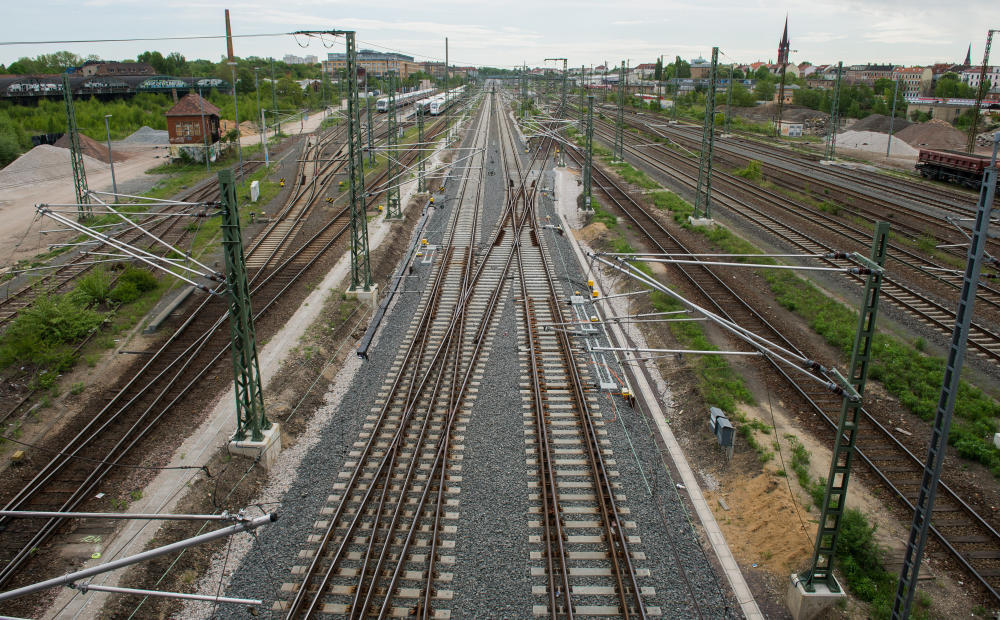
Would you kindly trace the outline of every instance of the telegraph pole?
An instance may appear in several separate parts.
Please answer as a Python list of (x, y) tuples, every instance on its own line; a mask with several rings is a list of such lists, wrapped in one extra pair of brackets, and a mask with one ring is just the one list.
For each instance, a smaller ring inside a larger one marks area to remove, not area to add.
[(281, 132), (280, 123), (280, 115), (278, 111), (276, 96), (276, 85), (274, 69), (274, 62), (273, 58), (270, 58), (271, 87), (272, 93), (272, 104), (276, 125), (275, 135)]
[(893, 101), (891, 111), (888, 135), (886, 155), (887, 160), (890, 156), (890, 154), (893, 132), (893, 127), (897, 102), (899, 83), (899, 79), (896, 78), (893, 94)]
[(417, 154), (417, 163), (418, 193), (426, 192), (425, 170), (424, 147), (424, 121), (422, 109), (418, 106), (416, 114), (417, 118), (418, 135), (417, 142), (418, 147)]
[[(387, 192), (387, 218), (398, 219), (402, 218), (400, 192), (397, 165), (397, 155), (398, 135), (396, 103), (395, 93), (397, 85), (395, 72), (389, 72), (388, 99), (388, 109), (387, 128), (388, 132), (387, 143), (387, 180), (389, 184)], [(423, 145), (418, 145), (419, 150)]]
[(74, 187), (78, 206), (78, 220), (83, 221), (92, 215), (85, 168), (80, 145), (77, 124), (68, 73), (62, 75), (64, 100), (66, 108), (67, 122), (67, 132), (70, 143), (71, 164), (74, 181)]
[(810, 568), (798, 576), (806, 592), (814, 592), (817, 584), (823, 584), (832, 592), (841, 592), (833, 573), (837, 540), (841, 530), (843, 513), (846, 509), (847, 492), (857, 437), (858, 425), (875, 332), (875, 328), (889, 231), (888, 222), (878, 222), (875, 229), (870, 258), (865, 264), (871, 270), (868, 274), (851, 355), (848, 383), (855, 393), (844, 395), (833, 451)]
[(973, 118), (969, 131), (967, 146), (967, 153), (974, 153), (981, 103), (986, 93), (986, 77), (993, 35), (1000, 30), (989, 29), (984, 51), (984, 56), (980, 71), (979, 80), (975, 104), (972, 111)]
[(345, 35), (346, 43), (346, 59), (348, 118), (348, 167), (350, 204), (351, 258), (351, 283), (349, 291), (371, 291), (372, 286), (365, 203), (363, 138), (360, 128), (361, 123), (358, 97), (357, 56), (355, 31), (331, 30), (327, 31), (298, 31), (292, 34), (308, 36), (327, 35), (331, 36)]
[(347, 50), (346, 61), (348, 77), (349, 156), (350, 200), (351, 216), (350, 220), (351, 234), (351, 283), (350, 290), (355, 291), (359, 289), (370, 291), (372, 282), (370, 268), (364, 181), (363, 144), (360, 129), (360, 114), (358, 98), (357, 57), (355, 31), (345, 32)]
[(368, 155), (369, 165), (374, 165), (373, 128), (371, 110), (370, 92), (368, 88), (368, 72), (366, 69), (365, 76), (365, 101), (367, 121), (367, 133)]
[[(696, 203), (694, 211), (695, 218), (701, 213), (704, 218), (710, 219), (711, 188), (712, 166), (714, 142), (715, 99), (718, 55), (718, 47), (713, 47), (712, 56), (712, 61), (709, 79), (709, 87), (706, 99), (705, 113), (698, 181), (696, 192)], [(704, 198), (702, 191), (704, 186)]]
[(930, 527), (937, 490), (946, 453), (947, 443), (957, 395), (976, 294), (979, 282), (991, 212), (997, 188), (997, 158), (1000, 145), (1000, 132), (995, 134), (991, 162), (984, 172), (971, 242), (969, 247), (958, 308), (929, 447), (897, 588), (892, 613), (892, 619), (906, 619), (909, 615), (918, 581), (920, 566)]
[(586, 120), (585, 147), (583, 177), (583, 184), (584, 206), (584, 210), (592, 210), (592, 167), (593, 145), (593, 113), (594, 95), (588, 95), (588, 100)]
[(836, 79), (833, 99), (830, 112), (830, 124), (827, 142), (826, 159), (831, 161), (835, 158), (836, 140), (836, 134), (839, 123), (839, 101), (842, 73), (842, 61), (838, 63), (836, 74)]
[(228, 309), (231, 332), (231, 347), (237, 415), (237, 427), (234, 439), (241, 442), (246, 439), (249, 432), (251, 442), (260, 442), (264, 440), (263, 431), (270, 429), (271, 425), (265, 414), (249, 287), (244, 256), (234, 178), (231, 170), (225, 169), (218, 173), (223, 210), (222, 217), (223, 247), (226, 269), (226, 280), (229, 297)]
[(732, 64), (730, 64), (728, 85), (727, 90), (727, 100), (725, 122), (725, 132), (728, 134), (730, 130), (731, 113), (734, 83), (733, 73), (734, 69)]
[(624, 116), (625, 94), (626, 90), (625, 83), (626, 76), (625, 67), (625, 61), (623, 60), (620, 67), (618, 89), (617, 114), (613, 160), (619, 162), (624, 162)]

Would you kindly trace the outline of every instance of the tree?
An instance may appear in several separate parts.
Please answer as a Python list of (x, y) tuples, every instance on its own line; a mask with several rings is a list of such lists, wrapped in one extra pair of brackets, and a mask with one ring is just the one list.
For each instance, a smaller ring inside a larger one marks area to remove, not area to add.
[(769, 101), (773, 99), (775, 90), (775, 86), (772, 81), (758, 78), (753, 91), (756, 100)]
[(690, 63), (682, 60), (680, 56), (676, 56), (674, 64), (674, 77), (681, 78), (690, 78), (691, 76)]
[(736, 82), (732, 82), (733, 94), (733, 98), (732, 96), (733, 105), (740, 107), (753, 107), (756, 102), (755, 96), (742, 83)]
[(659, 81), (663, 79), (663, 69), (662, 58), (658, 58), (655, 65), (654, 74), (654, 80)]
[(934, 93), (935, 97), (948, 98), (975, 98), (976, 94), (976, 90), (961, 81), (957, 73), (949, 72), (940, 77), (936, 85)]
[(754, 74), (754, 78), (758, 80), (771, 80), (772, 76), (768, 68), (762, 65), (762, 66), (758, 68)]

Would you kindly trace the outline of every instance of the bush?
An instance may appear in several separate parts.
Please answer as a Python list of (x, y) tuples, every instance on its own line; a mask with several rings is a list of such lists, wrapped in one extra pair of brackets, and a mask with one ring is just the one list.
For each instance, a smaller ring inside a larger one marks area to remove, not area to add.
[(125, 271), (119, 278), (118, 282), (111, 292), (109, 296), (112, 300), (122, 304), (129, 303), (136, 300), (144, 293), (154, 289), (157, 287), (158, 282), (152, 274), (145, 270), (132, 267), (128, 267)]
[(841, 518), (841, 530), (835, 547), (840, 567), (850, 589), (856, 598), (871, 604), (871, 618), (885, 618), (889, 617), (896, 586), (895, 576), (887, 572), (882, 566), (880, 556), (881, 550), (874, 537), (877, 527), (869, 524), (865, 516), (857, 509), (850, 508), (845, 510)]
[(98, 304), (108, 301), (111, 290), (111, 279), (108, 273), (102, 268), (97, 268), (79, 279), (79, 281), (74, 291), (74, 295), (76, 299), (81, 305)]
[(5, 367), (14, 363), (30, 363), (56, 371), (66, 369), (72, 362), (76, 355), (71, 346), (84, 338), (103, 321), (103, 314), (80, 305), (71, 294), (61, 295), (42, 295), (35, 300), (34, 304), (20, 313), (0, 339), (0, 365)]

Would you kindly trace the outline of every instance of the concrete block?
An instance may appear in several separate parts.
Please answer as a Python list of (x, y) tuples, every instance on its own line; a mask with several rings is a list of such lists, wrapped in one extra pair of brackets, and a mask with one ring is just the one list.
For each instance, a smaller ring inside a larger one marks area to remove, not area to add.
[(1000, 449), (1000, 433), (996, 433), (994, 436), (993, 441), (995, 446), (999, 449)]
[(715, 226), (715, 221), (711, 218), (697, 218), (689, 215), (689, 223), (694, 226)]
[(281, 441), (280, 424), (272, 422), (271, 428), (263, 431), (264, 439), (258, 442), (247, 440), (238, 441), (234, 439), (229, 442), (228, 449), (230, 455), (241, 456), (254, 459), (263, 454), (259, 463), (267, 470), (275, 462), (281, 450)]
[(790, 612), (794, 620), (811, 620), (846, 596), (841, 587), (837, 584), (839, 592), (833, 592), (824, 584), (815, 584), (815, 592), (806, 591), (797, 574), (792, 574), (786, 602)]
[(194, 286), (188, 286), (183, 288), (168, 301), (165, 304), (157, 313), (153, 320), (147, 325), (143, 331), (144, 334), (148, 334), (155, 333), (166, 319), (196, 290)]
[(345, 294), (349, 297), (354, 297), (360, 300), (368, 301), (373, 308), (377, 306), (379, 298), (378, 293), (378, 286), (373, 283), (368, 291), (360, 288), (356, 289), (346, 289)]

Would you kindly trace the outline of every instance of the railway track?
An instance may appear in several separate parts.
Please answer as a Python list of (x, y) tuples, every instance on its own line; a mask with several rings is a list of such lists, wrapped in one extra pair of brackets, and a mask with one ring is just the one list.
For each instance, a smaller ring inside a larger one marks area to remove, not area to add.
[[(545, 164), (552, 142), (533, 152), (526, 166), (495, 93), (482, 104), (471, 141), (477, 153), (466, 166), (445, 237), (427, 286), (375, 404), (309, 541), (283, 590), (290, 598), (275, 605), (290, 618), (321, 616), (450, 618), (449, 602), (453, 596), (455, 535), (462, 526), (459, 509), (464, 435), (494, 335), (495, 323), (506, 298), (513, 296), (520, 322), (522, 389), (531, 510), (527, 518), (535, 616), (609, 615), (644, 617), (658, 613), (642, 601), (652, 591), (637, 584), (649, 570), (635, 567), (645, 558), (630, 548), (641, 544), (624, 515), (613, 459), (604, 437), (595, 397), (584, 388), (588, 373), (580, 369), (568, 340), (540, 327), (561, 317), (558, 299), (565, 297), (554, 285), (534, 209), (538, 169)], [(508, 188), (498, 224), (482, 245), (483, 148), (492, 136), (502, 141), (502, 164)]]
[[(995, 599), (1000, 601), (1000, 533), (943, 481), (939, 486), (931, 527), (932, 533), (956, 561)], [(856, 454), (886, 486), (904, 509), (911, 511), (918, 495), (924, 464), (867, 410), (862, 410)], [(798, 353), (798, 348), (761, 314), (732, 289), (724, 280), (736, 276), (725, 269), (714, 270), (706, 266), (671, 265), (671, 272), (681, 278), (717, 313), (766, 338)], [(683, 254), (691, 252), (645, 208), (613, 179), (595, 166), (593, 170), (595, 183), (611, 205), (622, 213), (639, 233), (644, 236), (655, 251), (673, 254)], [(787, 373), (784, 367), (768, 360), (769, 368), (784, 380), (832, 429), (836, 429), (842, 400), (812, 381), (804, 381)], [(577, 154), (570, 149), (571, 156), (582, 164)]]
[[(862, 249), (867, 245), (866, 232), (843, 224), (817, 211), (802, 212), (805, 208), (780, 195), (746, 184), (721, 171), (714, 174), (713, 203), (722, 205), (754, 226), (764, 226), (767, 231), (785, 242), (809, 254), (825, 254), (846, 250)], [(891, 267), (889, 274), (883, 281), (883, 294), (887, 301), (944, 335), (950, 335), (954, 324), (954, 310), (944, 302), (914, 288), (911, 282), (924, 282), (927, 287), (939, 281), (955, 290), (955, 281), (942, 279), (931, 270), (933, 266), (915, 263), (919, 258), (890, 243), (892, 264), (905, 269), (905, 277), (896, 276)], [(626, 144), (626, 152), (647, 164), (663, 171), (693, 190), (696, 185), (696, 166), (694, 162), (663, 147), (638, 147)], [(1000, 334), (980, 320), (974, 320), (968, 345), (979, 356), (990, 361), (1000, 361)], [(835, 248), (820, 240), (816, 235), (803, 232), (818, 221), (844, 240), (846, 247)], [(1000, 311), (1000, 293), (982, 286), (976, 300), (981, 299), (984, 307)], [(736, 192), (749, 192), (754, 196), (762, 196), (758, 206), (735, 196)], [(848, 263), (842, 260), (823, 258), (829, 266), (846, 267)], [(847, 274), (855, 283), (864, 282), (860, 276)], [(664, 158), (653, 157), (649, 149)], [(772, 213), (777, 208), (779, 215)]]
[[(810, 193), (822, 188), (822, 201), (837, 200), (836, 210), (848, 216), (869, 220), (890, 219), (896, 231), (907, 236), (915, 243), (933, 238), (943, 246), (966, 246), (969, 240), (945, 217), (968, 218), (974, 216), (977, 194), (948, 192), (942, 197), (941, 188), (894, 179), (885, 175), (859, 170), (844, 170), (837, 166), (823, 165), (798, 153), (748, 140), (721, 139), (715, 142), (714, 160), (728, 162), (734, 169), (744, 167), (751, 158), (761, 162), (768, 179), (796, 191)], [(687, 125), (648, 125), (641, 116), (631, 117), (628, 123), (633, 128), (672, 140), (695, 153), (700, 152), (701, 128)], [(965, 259), (963, 247), (946, 247), (938, 250), (959, 260)], [(988, 251), (1000, 254), (1000, 243), (992, 240), (988, 242)]]
[[(191, 393), (201, 380), (215, 371), (228, 376), (228, 337), (226, 301), (217, 295), (204, 298), (180, 327), (120, 386), (102, 407), (87, 416), (82, 425), (70, 426), (47, 443), (61, 447), (54, 458), (35, 467), (30, 463), (18, 470), (20, 480), (9, 479), (3, 487), (6, 510), (71, 511), (89, 501), (104, 480), (119, 466), (141, 465), (145, 456), (138, 453), (145, 441)], [(270, 226), (245, 250), (248, 260), (262, 254), (268, 257), (259, 269), (249, 273), (255, 320), (261, 320), (305, 275), (339, 256), (334, 250), (348, 229), (349, 209), (344, 208), (309, 229), (301, 228), (292, 236), (287, 227)], [(61, 519), (0, 519), (0, 586), (6, 586), (66, 520)], [(298, 221), (309, 217), (311, 210), (297, 205), (304, 196), (318, 197), (311, 187), (331, 182), (334, 174), (329, 168), (309, 178), (302, 178), (277, 220), (293, 214)], [(313, 142), (311, 154), (302, 158), (303, 162), (326, 159), (324, 151), (329, 141)], [(266, 242), (277, 233), (284, 241), (278, 245)], [(441, 122), (430, 129), (430, 137), (441, 132)], [(380, 197), (371, 196), (367, 206), (371, 207)], [(416, 152), (411, 149), (406, 157), (416, 157)]]

